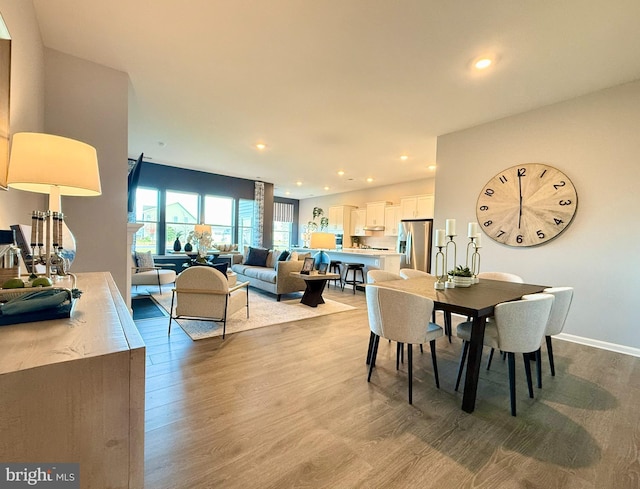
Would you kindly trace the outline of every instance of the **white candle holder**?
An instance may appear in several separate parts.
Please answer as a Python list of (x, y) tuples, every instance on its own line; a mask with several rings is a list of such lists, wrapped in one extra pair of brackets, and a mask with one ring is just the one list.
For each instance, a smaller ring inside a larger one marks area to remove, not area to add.
[(445, 260), (445, 256), (442, 250), (444, 246), (437, 246), (438, 250), (435, 255), (435, 275), (437, 279), (433, 286), (437, 290), (444, 290), (447, 279), (446, 265)]
[[(445, 284), (445, 288), (455, 288), (455, 284), (452, 276), (448, 275), (448, 271), (446, 271), (450, 269), (452, 270), (456, 268), (457, 258), (457, 251), (456, 244), (454, 240), (456, 234), (446, 235), (449, 239), (445, 246), (445, 273), (449, 276)], [(453, 266), (449, 269), (449, 262), (450, 248), (452, 249), (453, 255)]]

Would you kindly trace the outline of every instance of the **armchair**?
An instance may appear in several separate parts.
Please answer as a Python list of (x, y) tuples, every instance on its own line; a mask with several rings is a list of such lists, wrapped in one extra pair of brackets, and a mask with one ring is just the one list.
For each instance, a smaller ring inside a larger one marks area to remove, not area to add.
[(227, 277), (215, 268), (197, 266), (186, 269), (176, 279), (171, 302), (168, 333), (170, 336), (172, 319), (192, 319), (217, 322), (223, 322), (223, 340), (226, 333), (226, 323), (229, 317), (244, 307), (247, 309), (247, 317), (249, 317), (248, 281), (230, 286)]
[[(137, 286), (142, 285), (158, 285), (160, 293), (162, 295), (162, 285), (173, 283), (176, 279), (176, 274), (175, 270), (162, 268), (172, 266), (175, 264), (167, 264), (162, 266), (156, 265), (150, 252), (141, 254), (136, 253), (138, 264), (131, 255), (130, 264), (132, 270), (131, 285)], [(141, 262), (146, 260), (146, 264)], [(139, 258), (144, 256), (143, 260)]]

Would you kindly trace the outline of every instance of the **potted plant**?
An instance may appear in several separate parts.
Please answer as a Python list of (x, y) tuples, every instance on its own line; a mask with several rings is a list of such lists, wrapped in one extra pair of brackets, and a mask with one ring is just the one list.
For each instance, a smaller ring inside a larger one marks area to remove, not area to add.
[(455, 269), (448, 271), (449, 276), (453, 277), (453, 281), (456, 287), (468, 287), (474, 283), (473, 275), (471, 271), (468, 267), (463, 267), (462, 265), (458, 265)]

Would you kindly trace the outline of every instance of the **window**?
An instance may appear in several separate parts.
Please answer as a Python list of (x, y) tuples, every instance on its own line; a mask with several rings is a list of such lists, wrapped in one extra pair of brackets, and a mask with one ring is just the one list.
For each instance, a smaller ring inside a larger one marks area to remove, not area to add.
[(238, 248), (241, 252), (245, 246), (252, 246), (253, 244), (252, 238), (253, 232), (254, 200), (240, 199), (239, 202), (238, 231)]
[(234, 199), (230, 198), (206, 195), (204, 198), (204, 214), (203, 219), (204, 223), (211, 225), (212, 229), (212, 243), (217, 244), (232, 244), (233, 238), (233, 217)]
[(199, 195), (196, 193), (191, 193), (171, 191), (166, 190), (165, 217), (165, 249), (172, 252), (174, 240), (178, 237), (181, 239), (182, 243), (186, 242), (187, 235), (193, 230), (194, 225), (198, 223)]
[(294, 208), (293, 204), (275, 202), (274, 206), (273, 239), (273, 247), (277, 249), (289, 249), (291, 246), (291, 242), (293, 223)]
[(158, 190), (138, 187), (136, 191), (136, 206), (135, 213), (137, 222), (144, 224), (137, 232), (135, 236), (135, 251), (150, 251), (153, 253), (157, 253), (158, 225), (158, 208), (159, 194)]

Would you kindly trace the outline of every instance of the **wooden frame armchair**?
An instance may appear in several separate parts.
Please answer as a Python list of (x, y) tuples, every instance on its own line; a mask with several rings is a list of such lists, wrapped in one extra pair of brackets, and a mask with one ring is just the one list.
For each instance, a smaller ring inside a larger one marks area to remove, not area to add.
[(171, 331), (171, 323), (173, 319), (191, 319), (218, 322), (223, 322), (223, 340), (226, 333), (226, 323), (229, 317), (246, 306), (247, 318), (249, 318), (249, 293), (248, 288), (249, 282), (244, 282), (230, 286), (227, 277), (215, 268), (208, 267), (194, 266), (182, 272), (176, 279), (172, 297), (169, 319), (168, 336)]

